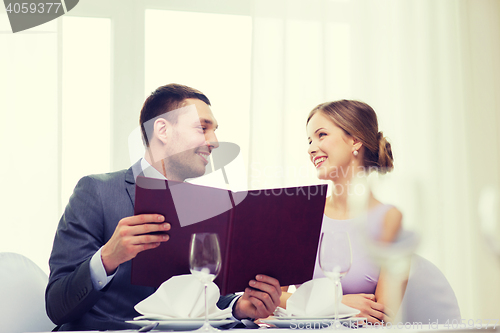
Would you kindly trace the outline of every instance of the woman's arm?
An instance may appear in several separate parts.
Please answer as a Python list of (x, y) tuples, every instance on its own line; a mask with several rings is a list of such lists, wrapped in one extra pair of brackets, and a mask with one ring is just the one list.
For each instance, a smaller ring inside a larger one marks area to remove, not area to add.
[(342, 296), (342, 303), (346, 305), (355, 309), (359, 310), (361, 312), (355, 317), (360, 317), (367, 318), (367, 321), (371, 323), (378, 323), (382, 321), (382, 320), (386, 321), (384, 305), (377, 302), (374, 294), (347, 294)]
[[(383, 321), (390, 321), (393, 316), (398, 312), (405, 289), (408, 275), (409, 272), (406, 272), (406, 276), (404, 277), (399, 291), (393, 288), (398, 288), (393, 283), (394, 281), (391, 276), (386, 267), (382, 267), (379, 276), (375, 293), (376, 302), (384, 306), (384, 310), (386, 317)], [(387, 213), (385, 217), (380, 238), (379, 241), (387, 243), (389, 247), (396, 239), (401, 229), (402, 221), (402, 214), (397, 208), (391, 208)], [(391, 292), (395, 292), (400, 295), (396, 299), (390, 300)]]
[(286, 303), (289, 297), (290, 298), (292, 294), (293, 293), (288, 292), (289, 286), (283, 286), (281, 287), (282, 291), (282, 294), (280, 298), (280, 304), (279, 306), (285, 309), (286, 309)]
[(393, 207), (386, 214), (382, 227), (382, 231), (380, 236), (379, 241), (387, 243), (391, 243), (395, 241), (401, 229), (402, 221), (402, 214), (397, 208)]
[[(384, 322), (392, 321), (395, 314), (398, 310), (401, 302), (402, 297), (404, 294), (404, 290), (402, 290), (401, 299), (398, 299), (391, 302), (391, 292), (393, 292), (395, 287), (391, 282), (391, 280), (386, 268), (382, 268), (379, 277), (375, 293), (375, 297), (378, 304), (383, 305), (384, 309)], [(406, 284), (405, 282), (404, 286), (405, 288)]]

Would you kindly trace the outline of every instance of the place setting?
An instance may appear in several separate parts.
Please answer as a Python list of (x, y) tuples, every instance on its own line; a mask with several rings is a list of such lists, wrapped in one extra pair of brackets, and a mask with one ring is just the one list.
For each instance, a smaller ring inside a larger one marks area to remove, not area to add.
[[(219, 273), (221, 266), (220, 246), (217, 235), (212, 233), (197, 233), (191, 235), (189, 257), (191, 274), (173, 276), (162, 284), (151, 296), (136, 304), (135, 309), (141, 315), (128, 322), (145, 329), (157, 323), (156, 330), (195, 331), (210, 332), (232, 327), (235, 323), (231, 307), (223, 310), (219, 309), (216, 304), (220, 296), (220, 290), (213, 281)], [(323, 232), (320, 239), (319, 261), (321, 269), (327, 277), (311, 280), (304, 283), (295, 291), (287, 301), (287, 309), (278, 307), (273, 316), (258, 322), (270, 327), (296, 329), (316, 329), (320, 328), (343, 329), (363, 326), (366, 322), (366, 318), (355, 317), (360, 311), (341, 303), (342, 293), (341, 279), (349, 271), (352, 259), (349, 235), (343, 232)]]
[(234, 324), (231, 307), (223, 310), (219, 309), (216, 304), (220, 296), (219, 288), (213, 281), (220, 271), (221, 261), (219, 242), (216, 234), (206, 233), (192, 234), (190, 245), (190, 269), (192, 274), (174, 276), (166, 281), (150, 296), (137, 304), (134, 308), (141, 315), (128, 322), (143, 327), (158, 323), (155, 329), (160, 330), (173, 330), (177, 331), (194, 330), (207, 332), (216, 331), (222, 326)]
[[(336, 320), (335, 311), (335, 302), (334, 297), (325, 297), (326, 294), (334, 295), (334, 285), (330, 279), (326, 278), (311, 280), (301, 285), (292, 295), (288, 300), (286, 309), (278, 307), (274, 313), (274, 316), (259, 321), (274, 327), (296, 329), (311, 329), (326, 328), (332, 326)], [(364, 320), (364, 318), (353, 317), (359, 314), (359, 310), (350, 307), (341, 303), (340, 304), (337, 318), (342, 325), (350, 326)]]
[(274, 327), (296, 329), (319, 329), (323, 328), (342, 329), (361, 326), (366, 322), (366, 318), (356, 317), (360, 311), (341, 303), (342, 294), (341, 278), (346, 275), (350, 268), (352, 260), (349, 235), (344, 232), (325, 232), (321, 234), (319, 257), (320, 266), (326, 277), (308, 281), (297, 288), (287, 301), (286, 309), (278, 307), (273, 316), (259, 321)]

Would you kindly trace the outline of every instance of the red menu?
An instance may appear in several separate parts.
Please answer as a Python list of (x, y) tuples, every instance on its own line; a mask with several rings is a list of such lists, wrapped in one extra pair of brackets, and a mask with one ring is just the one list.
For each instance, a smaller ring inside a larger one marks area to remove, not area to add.
[(135, 197), (135, 214), (155, 213), (164, 215), (166, 220), (171, 224), (170, 239), (154, 249), (141, 252), (132, 261), (132, 284), (157, 287), (172, 276), (190, 273), (189, 264), (189, 241), (192, 233), (210, 232), (218, 234), (221, 249), (222, 261), (221, 271), (215, 281), (223, 295), (244, 290), (248, 286), (248, 282), (258, 274), (269, 275), (279, 280), (282, 286), (304, 283), (312, 278), (320, 234), (327, 189), (327, 185), (318, 185), (237, 192), (204, 186), (142, 177), (137, 177)]

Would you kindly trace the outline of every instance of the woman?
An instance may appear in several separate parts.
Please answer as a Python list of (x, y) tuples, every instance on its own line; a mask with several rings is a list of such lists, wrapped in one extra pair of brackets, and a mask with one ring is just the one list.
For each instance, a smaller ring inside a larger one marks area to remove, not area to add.
[[(360, 232), (355, 229), (353, 221), (349, 220), (348, 195), (354, 190), (349, 188), (360, 171), (375, 171), (384, 173), (393, 169), (393, 159), (390, 145), (379, 131), (376, 114), (370, 106), (358, 101), (342, 100), (318, 105), (310, 113), (307, 120), (307, 132), (309, 143), (308, 151), (311, 161), (316, 168), (318, 178), (333, 181), (331, 196), (326, 199), (322, 231), (346, 231), (350, 234), (353, 260), (350, 272), (342, 279), (343, 295), (342, 303), (361, 311), (358, 317), (366, 317), (369, 322), (387, 322), (392, 313), (385, 305), (387, 301), (385, 272), (372, 261), (367, 251), (363, 246)], [(400, 211), (393, 206), (381, 204), (370, 192), (368, 202), (368, 226), (377, 239), (384, 242), (393, 242), (400, 231), (402, 216)], [(319, 266), (317, 257), (314, 278), (324, 277)], [(283, 293), (281, 305), (286, 305), (286, 300), (291, 294)]]

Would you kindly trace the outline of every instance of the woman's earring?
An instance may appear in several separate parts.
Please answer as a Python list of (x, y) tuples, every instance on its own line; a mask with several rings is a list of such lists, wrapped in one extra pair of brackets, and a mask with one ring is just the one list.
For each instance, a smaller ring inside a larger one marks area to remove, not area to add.
[(358, 155), (358, 151), (356, 150), (354, 150), (353, 153), (354, 156), (357, 156)]

